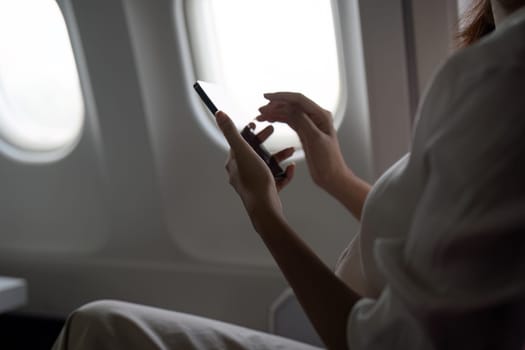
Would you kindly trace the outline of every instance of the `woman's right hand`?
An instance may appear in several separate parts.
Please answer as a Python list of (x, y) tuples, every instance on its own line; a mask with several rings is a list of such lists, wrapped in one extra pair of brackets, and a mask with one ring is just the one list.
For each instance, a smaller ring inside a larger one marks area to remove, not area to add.
[(268, 104), (259, 109), (261, 115), (256, 118), (260, 121), (281, 122), (288, 124), (298, 135), (302, 144), (311, 177), (316, 184), (331, 194), (338, 191), (344, 180), (353, 174), (346, 164), (342, 155), (333, 122), (332, 116), (330, 112), (322, 108), (302, 94), (288, 92), (267, 93), (263, 96), (269, 100)]

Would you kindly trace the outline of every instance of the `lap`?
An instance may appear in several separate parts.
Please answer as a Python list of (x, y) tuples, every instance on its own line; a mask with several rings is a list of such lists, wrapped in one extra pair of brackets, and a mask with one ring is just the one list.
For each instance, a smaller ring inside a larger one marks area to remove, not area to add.
[(319, 350), (319, 348), (285, 338), (218, 321), (196, 316), (152, 307), (117, 301), (100, 301), (84, 305), (69, 317), (63, 330), (53, 350), (122, 349), (136, 349), (147, 350), (152, 349), (165, 350), (188, 349), (202, 350), (229, 349), (236, 350), (253, 349), (257, 350), (274, 349), (305, 350)]

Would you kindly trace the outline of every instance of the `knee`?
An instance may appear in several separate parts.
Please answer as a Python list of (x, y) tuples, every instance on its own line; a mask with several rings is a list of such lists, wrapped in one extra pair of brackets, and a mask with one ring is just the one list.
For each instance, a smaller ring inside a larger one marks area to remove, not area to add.
[[(124, 302), (109, 300), (101, 300), (99, 301), (91, 302), (83, 306), (72, 312), (67, 321), (65, 328), (67, 336), (68, 348), (75, 349), (79, 348), (86, 349), (109, 349), (113, 337), (115, 337), (115, 327), (122, 323), (126, 323), (126, 308), (129, 304)], [(80, 347), (81, 343), (83, 347)]]
[(93, 322), (106, 321), (109, 319), (124, 315), (125, 315), (125, 310), (128, 309), (130, 304), (125, 302), (113, 300), (98, 300), (86, 304), (80, 307), (72, 313), (70, 317), (73, 318)]

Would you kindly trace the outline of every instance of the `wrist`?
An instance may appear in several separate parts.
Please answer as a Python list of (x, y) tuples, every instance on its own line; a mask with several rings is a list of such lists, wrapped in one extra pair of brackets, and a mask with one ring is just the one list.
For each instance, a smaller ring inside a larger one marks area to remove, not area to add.
[(248, 206), (246, 206), (249, 217), (255, 230), (260, 234), (264, 231), (264, 227), (268, 225), (273, 225), (276, 221), (280, 221), (284, 220), (284, 214), (281, 205), (276, 206), (275, 203), (260, 201), (258, 201)]
[(334, 181), (334, 185), (329, 193), (349, 210), (357, 220), (360, 220), (364, 204), (371, 187), (367, 182), (360, 178), (351, 171), (350, 170), (340, 176), (337, 181)]
[(350, 186), (350, 188), (357, 178), (355, 174), (347, 167), (344, 167), (338, 171), (335, 175), (331, 177), (330, 181), (329, 181), (323, 186), (326, 191), (333, 196), (336, 197), (341, 193), (342, 189), (346, 188)]

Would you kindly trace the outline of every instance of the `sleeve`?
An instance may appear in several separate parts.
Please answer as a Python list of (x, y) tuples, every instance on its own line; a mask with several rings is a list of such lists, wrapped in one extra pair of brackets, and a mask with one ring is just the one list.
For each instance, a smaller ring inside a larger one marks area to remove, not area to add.
[(387, 286), (377, 300), (364, 299), (354, 306), (348, 320), (348, 345), (351, 350), (370, 349), (521, 349), (525, 343), (525, 101), (522, 95), (525, 90), (525, 76), (523, 68), (486, 71), (479, 80), (463, 87), (450, 106), (445, 122), (419, 138), (427, 140), (418, 150), (414, 144), (415, 161), (419, 161), (427, 174), (424, 186), (406, 239), (376, 241), (374, 252), (377, 263), (387, 281)]
[(363, 274), (361, 255), (360, 233), (358, 233), (351, 241), (338, 260), (335, 269), (335, 274), (354, 291), (361, 296), (366, 295), (366, 283), (364, 273)]

